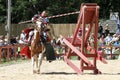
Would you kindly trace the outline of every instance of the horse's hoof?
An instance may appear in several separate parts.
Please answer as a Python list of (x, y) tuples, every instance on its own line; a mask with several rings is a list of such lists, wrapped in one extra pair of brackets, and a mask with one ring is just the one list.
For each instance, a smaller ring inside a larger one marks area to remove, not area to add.
[(37, 72), (37, 74), (40, 74), (40, 72)]
[(37, 71), (33, 70), (33, 74), (37, 73), (35, 72)]
[(49, 60), (49, 63), (53, 62), (51, 61), (53, 60)]
[(37, 70), (37, 74), (40, 74), (40, 70)]

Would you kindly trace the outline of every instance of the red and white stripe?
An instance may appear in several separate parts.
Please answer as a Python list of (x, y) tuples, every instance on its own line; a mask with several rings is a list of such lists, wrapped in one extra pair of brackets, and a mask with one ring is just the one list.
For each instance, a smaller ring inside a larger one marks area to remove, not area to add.
[(78, 12), (74, 12), (63, 14), (52, 16), (46, 17), (48, 18), (51, 19), (49, 18), (54, 18), (59, 17), (71, 15), (80, 13), (80, 11), (76, 11)]
[[(75, 11), (77, 12), (74, 12), (63, 14), (52, 16), (46, 17), (48, 18), (51, 19), (49, 18), (54, 18), (59, 17), (71, 15), (80, 13), (80, 11)], [(29, 22), (33, 22), (30, 20), (26, 21), (17, 23), (19, 24), (28, 23)]]

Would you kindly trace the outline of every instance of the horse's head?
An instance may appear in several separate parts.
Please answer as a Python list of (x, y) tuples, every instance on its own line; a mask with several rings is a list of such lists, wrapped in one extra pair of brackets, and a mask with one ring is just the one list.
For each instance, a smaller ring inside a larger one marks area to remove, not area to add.
[(36, 27), (40, 32), (44, 31), (45, 26), (44, 25), (41, 18), (37, 20), (36, 23)]
[(40, 38), (40, 33), (39, 28), (35, 28), (34, 31), (34, 36), (33, 40), (36, 42), (40, 42), (41, 38), (40, 40), (41, 36)]

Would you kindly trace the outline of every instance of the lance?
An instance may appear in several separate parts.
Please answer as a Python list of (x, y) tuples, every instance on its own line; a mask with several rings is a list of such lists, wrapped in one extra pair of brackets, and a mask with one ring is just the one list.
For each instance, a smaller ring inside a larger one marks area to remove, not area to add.
[[(68, 13), (56, 15), (47, 17), (49, 19), (59, 17), (71, 15), (80, 13), (80, 11), (78, 11), (74, 12)], [(32, 22), (32, 20), (28, 20), (28, 21), (19, 22), (18, 24), (22, 24)]]

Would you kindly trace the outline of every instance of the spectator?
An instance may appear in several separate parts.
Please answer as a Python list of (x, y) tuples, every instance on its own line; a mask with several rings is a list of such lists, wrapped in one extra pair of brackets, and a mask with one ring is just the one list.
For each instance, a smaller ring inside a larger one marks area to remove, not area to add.
[(56, 41), (55, 36), (51, 41), (52, 46), (55, 47), (56, 45)]
[(15, 35), (12, 35), (10, 40), (10, 44), (12, 44), (12, 45), (17, 43), (16, 37), (13, 36)]
[(4, 41), (5, 43), (4, 39), (4, 36), (2, 34), (0, 37), (0, 46), (4, 46)]
[(113, 45), (116, 47), (120, 46), (120, 35), (117, 35), (116, 33), (116, 39), (115, 37)]
[(114, 44), (114, 43), (118, 42), (119, 38), (119, 36), (118, 38), (116, 34), (114, 34), (111, 42)]
[(112, 39), (112, 37), (109, 33), (108, 36), (105, 37), (105, 43), (107, 44), (111, 43)]
[(60, 34), (59, 37), (56, 42), (56, 43), (60, 41), (60, 44), (63, 45), (64, 45), (63, 38), (62, 34), (61, 36)]
[(100, 25), (98, 29), (99, 37), (98, 38), (102, 37), (103, 33), (103, 27), (100, 23)]
[(26, 35), (23, 29), (21, 35), (20, 33), (20, 38), (19, 42), (20, 44), (24, 44), (25, 43)]
[[(107, 43), (109, 44), (106, 44), (105, 51), (106, 54), (111, 54), (111, 47), (112, 47), (111, 43)], [(105, 57), (108, 59), (110, 59), (110, 56)]]
[(118, 25), (116, 32), (117, 35), (120, 35), (120, 21), (118, 16), (117, 21), (117, 27)]
[(4, 44), (7, 45), (8, 43), (7, 35), (5, 35), (4, 42), (5, 40)]
[(98, 49), (97, 53), (103, 57), (105, 57), (104, 51), (103, 51), (102, 47), (98, 47)]
[(111, 34), (110, 33), (109, 25), (107, 23), (104, 31), (105, 37), (109, 35), (107, 34)]
[[(1, 53), (0, 53), (2, 58), (3, 58), (4, 63), (5, 62), (7, 57), (7, 50), (8, 49), (4, 48), (2, 50), (1, 48)], [(0, 46), (5, 46), (4, 36), (2, 34), (0, 37)]]
[(82, 35), (82, 28), (80, 27), (78, 32), (78, 36), (81, 37)]
[(18, 44), (19, 42), (19, 36), (16, 36), (16, 40)]
[(103, 34), (101, 38), (100, 36), (99, 43), (100, 46), (105, 46), (105, 38)]
[(90, 45), (92, 45), (94, 42), (94, 33), (92, 33), (89, 38)]
[[(62, 40), (63, 37), (60, 35), (60, 36), (56, 41), (56, 43), (55, 48), (54, 48), (57, 54), (63, 54), (64, 52), (64, 48), (62, 47), (64, 44)], [(56, 57), (57, 59), (61, 59), (63, 57), (58, 55)]]

